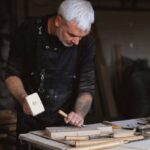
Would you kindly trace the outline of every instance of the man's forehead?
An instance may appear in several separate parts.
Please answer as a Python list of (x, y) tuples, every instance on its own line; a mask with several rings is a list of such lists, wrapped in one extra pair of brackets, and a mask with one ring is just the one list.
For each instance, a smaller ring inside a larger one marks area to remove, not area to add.
[(66, 24), (68, 33), (73, 35), (76, 36), (84, 36), (88, 34), (90, 32), (86, 31), (83, 31), (80, 29), (75, 21), (67, 21)]

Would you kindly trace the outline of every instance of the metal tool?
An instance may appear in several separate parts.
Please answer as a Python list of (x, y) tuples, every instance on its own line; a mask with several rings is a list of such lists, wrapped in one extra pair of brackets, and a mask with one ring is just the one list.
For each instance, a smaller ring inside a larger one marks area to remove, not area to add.
[(129, 126), (124, 126), (118, 125), (109, 121), (103, 121), (103, 124), (107, 125), (111, 125), (113, 129), (125, 129), (132, 130), (136, 128)]

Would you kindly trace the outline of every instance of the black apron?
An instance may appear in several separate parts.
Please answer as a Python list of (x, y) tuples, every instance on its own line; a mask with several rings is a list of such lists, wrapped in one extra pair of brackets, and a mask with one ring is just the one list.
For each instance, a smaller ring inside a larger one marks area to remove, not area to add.
[[(37, 28), (37, 39), (36, 44), (37, 42), (35, 56), (33, 56), (33, 61), (35, 58), (34, 65), (32, 64), (33, 68), (27, 78), (24, 79), (24, 82), (25, 88), (29, 94), (34, 92), (38, 92), (39, 95), (45, 108), (45, 112), (34, 117), (21, 113), (23, 111), (19, 108), (19, 114), (18, 118), (20, 118), (20, 126), (20, 133), (27, 132), (32, 130), (36, 130), (43, 129), (48, 126), (57, 126), (64, 125), (64, 122), (63, 117), (58, 114), (58, 110), (61, 109), (68, 113), (72, 110), (74, 105), (76, 94), (75, 90), (76, 76), (75, 71), (76, 73), (77, 59), (77, 46), (72, 47), (71, 49), (64, 49), (64, 47), (55, 36), (48, 36), (47, 32), (43, 32), (43, 26), (42, 26), (40, 21), (38, 21)], [(64, 67), (60, 67), (62, 62), (59, 59), (59, 57), (63, 51), (68, 51), (70, 54), (71, 59), (76, 60), (70, 67), (71, 69), (68, 73), (68, 70)], [(31, 126), (27, 128), (27, 124)], [(54, 48), (59, 47), (58, 50)]]

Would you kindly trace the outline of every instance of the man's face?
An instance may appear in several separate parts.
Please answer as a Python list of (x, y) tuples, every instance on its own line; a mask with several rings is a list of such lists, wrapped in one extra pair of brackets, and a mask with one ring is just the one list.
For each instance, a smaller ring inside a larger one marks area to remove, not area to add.
[(59, 39), (63, 44), (64, 45), (68, 47), (69, 47), (73, 45), (78, 45), (80, 40), (89, 33), (86, 31), (82, 31), (78, 28), (76, 23), (74, 21), (70, 21), (68, 22), (63, 20), (61, 16), (58, 21), (57, 29), (56, 30), (56, 34)]

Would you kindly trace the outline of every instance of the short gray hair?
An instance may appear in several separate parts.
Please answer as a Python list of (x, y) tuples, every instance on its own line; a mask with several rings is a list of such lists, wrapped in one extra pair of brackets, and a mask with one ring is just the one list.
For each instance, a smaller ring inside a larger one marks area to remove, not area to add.
[(92, 6), (90, 2), (86, 0), (64, 0), (60, 5), (57, 13), (59, 13), (57, 14), (61, 16), (67, 21), (75, 21), (80, 29), (83, 31), (90, 31), (91, 27), (91, 25), (94, 21), (94, 11)]

